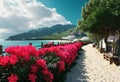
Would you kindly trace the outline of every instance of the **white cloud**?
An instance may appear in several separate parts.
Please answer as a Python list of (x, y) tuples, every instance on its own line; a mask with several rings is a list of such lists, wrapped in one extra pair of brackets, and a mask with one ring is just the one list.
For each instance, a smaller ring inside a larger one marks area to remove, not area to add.
[(33, 28), (39, 28), (41, 27), (52, 26), (56, 24), (71, 24), (71, 22), (66, 20), (62, 15), (58, 14), (55, 8), (49, 8), (45, 6), (45, 5), (40, 2), (38, 2), (35, 0), (0, 0), (0, 38), (7, 37), (11, 35), (16, 34), (27, 31)]

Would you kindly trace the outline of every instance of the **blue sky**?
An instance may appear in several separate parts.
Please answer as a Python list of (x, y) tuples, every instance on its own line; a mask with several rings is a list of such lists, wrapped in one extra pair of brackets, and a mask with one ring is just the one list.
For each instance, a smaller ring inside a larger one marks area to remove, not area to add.
[(67, 20), (71, 21), (72, 23), (76, 25), (78, 20), (81, 18), (81, 11), (82, 5), (83, 7), (88, 0), (37, 0), (39, 1), (46, 5), (47, 6), (52, 8), (56, 8), (57, 12), (64, 16)]
[(86, 0), (0, 0), (0, 39), (5, 39), (10, 36), (21, 33), (26, 32), (32, 29), (36, 29), (46, 27), (50, 27), (57, 24), (64, 24), (62, 25), (69, 24), (73, 24), (77, 25), (77, 20), (81, 18), (81, 9), (83, 5), (84, 7)]

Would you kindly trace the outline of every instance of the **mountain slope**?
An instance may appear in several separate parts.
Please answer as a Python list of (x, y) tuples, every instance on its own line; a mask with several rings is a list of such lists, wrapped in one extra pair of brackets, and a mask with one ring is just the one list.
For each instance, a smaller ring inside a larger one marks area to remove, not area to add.
[(70, 33), (75, 30), (77, 29), (75, 28), (69, 28), (69, 29), (65, 31), (58, 33), (60, 32), (56, 32), (51, 35), (46, 35), (48, 36), (39, 37), (42, 39), (50, 39), (48, 38), (53, 39), (61, 39), (61, 37), (64, 37), (72, 34)]
[(8, 37), (8, 40), (19, 40), (34, 39), (59, 39), (63, 36), (66, 36), (70, 34), (70, 32), (74, 31), (76, 26), (74, 25), (63, 25), (57, 24), (59, 25), (55, 25), (51, 27), (47, 27), (36, 29), (31, 30), (27, 32), (12, 36)]

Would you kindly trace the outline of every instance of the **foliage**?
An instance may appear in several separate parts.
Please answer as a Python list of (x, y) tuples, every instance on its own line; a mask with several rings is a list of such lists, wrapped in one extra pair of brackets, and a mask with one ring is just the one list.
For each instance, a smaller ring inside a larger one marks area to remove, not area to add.
[(97, 42), (101, 40), (102, 38), (102, 37), (96, 34), (89, 33), (88, 36), (92, 41), (96, 43)]
[(117, 33), (115, 32), (120, 30), (120, 22), (119, 24), (120, 18), (120, 1), (118, 0), (89, 0), (91, 1), (87, 2), (85, 6), (83, 7), (82, 12), (82, 19), (78, 21), (78, 25), (79, 29), (84, 30), (82, 31), (87, 31), (91, 33), (96, 34), (103, 37), (106, 37), (111, 34), (115, 33)]
[(119, 33), (119, 37), (120, 35), (120, 0), (89, 0), (83, 8), (82, 11), (82, 19), (78, 21), (78, 27), (79, 29), (84, 31), (89, 32), (90, 35), (88, 36), (92, 37), (93, 40), (95, 36), (95, 39), (97, 39), (96, 36), (97, 34), (98, 38), (105, 38), (104, 41), (105, 39), (106, 47), (106, 51), (108, 51), (108, 44), (107, 40), (108, 36), (112, 35), (116, 35), (114, 34)]
[(55, 74), (61, 74), (64, 70), (65, 72), (66, 67), (70, 66), (75, 60), (75, 59), (77, 56), (77, 52), (81, 47), (82, 46), (81, 42), (76, 42), (78, 43), (68, 44), (64, 44), (56, 46), (49, 47), (47, 48), (42, 48), (38, 50), (33, 46), (29, 45), (30, 46), (12, 46), (5, 49), (5, 52), (8, 53), (4, 56), (0, 56), (0, 82), (26, 82), (24, 81), (29, 82), (53, 82), (53, 81), (57, 75)]

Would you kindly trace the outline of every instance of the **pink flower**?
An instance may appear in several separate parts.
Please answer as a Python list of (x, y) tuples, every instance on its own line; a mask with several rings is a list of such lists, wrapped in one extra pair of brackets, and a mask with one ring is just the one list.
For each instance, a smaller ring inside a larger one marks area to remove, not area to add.
[(11, 82), (17, 82), (18, 78), (18, 76), (13, 74), (12, 73), (10, 77), (8, 77), (8, 81)]
[(38, 59), (37, 61), (36, 59), (36, 65), (37, 65), (43, 68), (44, 69), (46, 69), (47, 68), (46, 61), (42, 59)]
[(28, 76), (28, 80), (30, 80), (32, 82), (36, 82), (36, 80), (37, 76), (34, 74), (29, 74)]
[(0, 65), (2, 66), (6, 66), (9, 62), (9, 56), (5, 56), (1, 58), (0, 59)]
[(38, 67), (36, 65), (32, 65), (31, 67), (31, 71), (32, 73), (36, 73), (38, 71)]
[(15, 65), (18, 61), (18, 59), (16, 55), (11, 55), (9, 59), (11, 65)]

